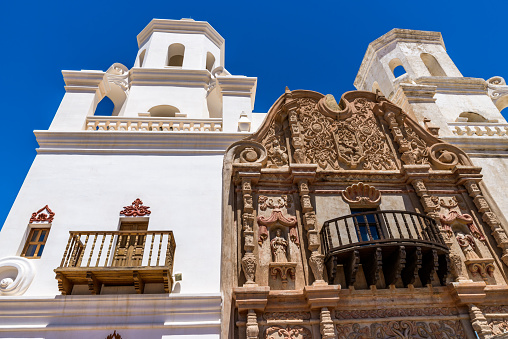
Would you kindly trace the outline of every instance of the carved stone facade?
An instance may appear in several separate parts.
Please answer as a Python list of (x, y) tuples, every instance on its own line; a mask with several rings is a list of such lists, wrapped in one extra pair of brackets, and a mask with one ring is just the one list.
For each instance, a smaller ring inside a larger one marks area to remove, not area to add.
[[(481, 180), (481, 169), (474, 166), (464, 151), (442, 141), (385, 98), (371, 92), (347, 92), (337, 104), (333, 96), (307, 91), (287, 91), (274, 105), (259, 131), (252, 136), (231, 146), (225, 157), (225, 196), (233, 196), (231, 210), (236, 212), (223, 218), (234, 222), (224, 225), (223, 233), (236, 234), (234, 260), (230, 261), (238, 283), (233, 289), (234, 313), (229, 321), (234, 321), (240, 338), (249, 338), (258, 331), (261, 338), (468, 338), (476, 331), (484, 338), (505, 329), (505, 318), (482, 317), (482, 309), (469, 307), (473, 302), (482, 304), (491, 299), (486, 285), (506, 286), (504, 261), (508, 244), (504, 229), (478, 184)], [(497, 246), (504, 252), (500, 258)]]

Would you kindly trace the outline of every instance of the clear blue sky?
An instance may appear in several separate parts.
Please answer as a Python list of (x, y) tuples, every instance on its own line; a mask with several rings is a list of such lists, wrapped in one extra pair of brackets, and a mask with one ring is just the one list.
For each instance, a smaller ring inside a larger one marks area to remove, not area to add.
[(340, 96), (343, 92), (354, 89), (352, 84), (368, 44), (393, 28), (400, 28), (441, 31), (449, 54), (464, 76), (487, 78), (498, 75), (508, 78), (506, 17), (508, 2), (502, 1), (263, 1), (104, 1), (89, 0), (81, 1), (4, 1), (0, 7), (0, 29), (2, 36), (0, 97), (3, 122), (0, 137), (3, 147), (1, 173), (4, 178), (0, 198), (0, 228), (5, 219), (35, 156), (36, 142), (32, 130), (48, 128), (64, 93), (64, 84), (60, 71), (85, 69), (106, 70), (115, 62), (121, 62), (129, 68), (133, 66), (137, 50), (136, 36), (153, 18), (178, 19), (185, 17), (208, 22), (226, 39), (226, 67), (231, 73), (258, 77), (255, 112), (266, 112), (287, 86), (291, 89), (307, 89)]

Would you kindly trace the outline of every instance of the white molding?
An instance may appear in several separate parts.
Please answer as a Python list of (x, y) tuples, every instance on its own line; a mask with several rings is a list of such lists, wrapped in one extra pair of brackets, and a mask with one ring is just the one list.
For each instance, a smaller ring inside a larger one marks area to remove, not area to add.
[(197, 87), (206, 88), (210, 82), (211, 78), (211, 73), (207, 70), (186, 69), (168, 68), (143, 68), (135, 67), (130, 70), (130, 85), (163, 85)]
[[(150, 329), (181, 328), (189, 330), (196, 328), (209, 328), (215, 330), (220, 330), (220, 314), (222, 301), (221, 294), (215, 294), (181, 295), (177, 294), (109, 295), (87, 296), (59, 296), (50, 298), (34, 297), (0, 297), (0, 332), (66, 331), (73, 330), (110, 329)], [(12, 317), (16, 317), (16, 325), (12, 324)]]
[(180, 154), (213, 154), (222, 155), (227, 148), (233, 143), (251, 135), (251, 133), (242, 132), (236, 133), (212, 132), (164, 132), (138, 131), (134, 132), (122, 131), (100, 131), (92, 132), (88, 131), (76, 132), (57, 132), (36, 130), (34, 133), (39, 144), (37, 154), (126, 154), (133, 155), (150, 154), (157, 155)]
[(154, 32), (178, 33), (183, 34), (203, 34), (220, 48), (224, 45), (225, 40), (208, 22), (189, 20), (177, 20), (157, 19), (153, 19), (137, 36), (138, 45), (139, 49)]

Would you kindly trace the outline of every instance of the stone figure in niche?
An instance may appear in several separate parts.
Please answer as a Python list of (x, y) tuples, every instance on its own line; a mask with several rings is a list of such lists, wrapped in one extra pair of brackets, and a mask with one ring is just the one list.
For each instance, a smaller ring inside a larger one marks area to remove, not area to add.
[(271, 241), (271, 249), (273, 256), (273, 258), (274, 262), (279, 263), (283, 263), (287, 262), (287, 257), (286, 255), (288, 243), (282, 236), (282, 231), (279, 229), (276, 230), (276, 235)]
[(466, 258), (466, 260), (474, 259), (478, 259), (479, 258), (475, 251), (476, 247), (476, 245), (473, 236), (472, 236), (468, 234), (466, 235), (461, 232), (458, 232), (456, 236), (457, 241), (463, 252)]

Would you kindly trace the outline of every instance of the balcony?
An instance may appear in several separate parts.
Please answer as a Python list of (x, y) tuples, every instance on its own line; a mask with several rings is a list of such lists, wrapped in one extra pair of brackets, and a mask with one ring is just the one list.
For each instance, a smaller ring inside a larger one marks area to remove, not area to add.
[(330, 284), (334, 283), (339, 265), (343, 267), (346, 285), (351, 287), (355, 283), (360, 263), (368, 285), (382, 286), (384, 287), (401, 282), (406, 287), (410, 284), (414, 284), (417, 279), (425, 286), (432, 283), (437, 277), (441, 285), (445, 285), (449, 266), (448, 249), (440, 233), (436, 223), (433, 219), (418, 213), (402, 211), (374, 211), (349, 215), (329, 220), (325, 222), (321, 230), (322, 246), (328, 271), (328, 279)]
[(145, 284), (161, 284), (166, 294), (172, 290), (173, 281), (172, 274), (175, 248), (176, 246), (172, 231), (135, 231), (71, 232), (60, 266), (55, 271), (60, 292), (64, 295), (71, 295), (74, 285), (87, 285), (92, 294), (100, 294), (102, 286), (134, 286), (136, 293), (144, 293)]
[(137, 117), (98, 117), (92, 116), (87, 118), (85, 127), (87, 131), (139, 131), (162, 132), (222, 132), (222, 119), (218, 118), (202, 119), (172, 118)]

